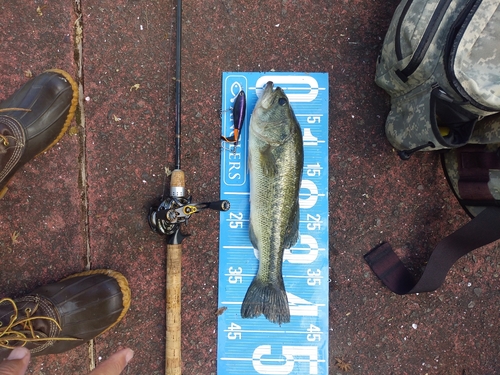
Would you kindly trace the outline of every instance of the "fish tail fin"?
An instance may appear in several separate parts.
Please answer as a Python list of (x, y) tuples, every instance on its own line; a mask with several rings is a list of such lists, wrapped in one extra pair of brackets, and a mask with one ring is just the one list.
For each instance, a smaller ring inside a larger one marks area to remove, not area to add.
[(282, 279), (274, 283), (270, 282), (264, 282), (257, 276), (253, 280), (248, 289), (241, 307), (241, 314), (242, 318), (254, 318), (260, 316), (262, 313), (270, 322), (280, 324), (290, 322), (290, 313), (287, 296)]

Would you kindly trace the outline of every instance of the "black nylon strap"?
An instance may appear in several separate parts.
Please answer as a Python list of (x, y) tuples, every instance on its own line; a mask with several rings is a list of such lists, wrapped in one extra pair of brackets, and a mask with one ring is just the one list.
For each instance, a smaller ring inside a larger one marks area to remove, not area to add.
[(488, 207), (468, 223), (450, 235), (440, 241), (432, 253), (420, 279), (416, 281), (388, 243), (384, 243), (374, 248), (364, 256), (372, 270), (391, 291), (401, 295), (414, 293), (434, 291), (441, 286), (449, 270), (456, 261), (464, 255), (478, 248), (500, 239), (500, 207)]
[[(500, 169), (500, 158), (498, 152), (486, 151), (486, 145), (468, 145), (456, 151), (457, 157), (459, 175), (458, 184), (458, 189), (459, 199), (476, 201), (493, 201), (495, 200), (491, 193), (489, 185), (490, 179), (490, 169)], [(471, 205), (479, 206), (478, 202)]]

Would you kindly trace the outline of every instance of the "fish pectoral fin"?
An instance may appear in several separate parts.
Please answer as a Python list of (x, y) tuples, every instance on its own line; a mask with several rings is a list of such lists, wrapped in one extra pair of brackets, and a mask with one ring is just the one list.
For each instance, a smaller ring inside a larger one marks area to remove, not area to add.
[(299, 222), (300, 218), (299, 203), (297, 199), (294, 203), (292, 210), (295, 214), (294, 215), (293, 220), (290, 221), (287, 227), (285, 232), (283, 245), (285, 249), (289, 249), (297, 243), (299, 236)]
[(262, 168), (263, 174), (267, 177), (274, 177), (277, 173), (277, 169), (276, 160), (273, 153), (272, 152), (272, 148), (273, 147), (269, 146), (267, 147), (261, 151), (260, 156), (260, 163)]

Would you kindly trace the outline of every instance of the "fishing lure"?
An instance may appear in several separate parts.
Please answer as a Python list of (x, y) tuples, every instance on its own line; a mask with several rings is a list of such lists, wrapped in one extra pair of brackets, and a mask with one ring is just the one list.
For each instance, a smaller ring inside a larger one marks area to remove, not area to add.
[(234, 132), (233, 136), (229, 137), (221, 136), (221, 140), (222, 140), (228, 143), (232, 143), (234, 146), (233, 152), (236, 152), (236, 148), (238, 144), (241, 134), (242, 128), (244, 123), (246, 111), (246, 96), (244, 90), (241, 90), (236, 97), (234, 104), (232, 114), (233, 112)]

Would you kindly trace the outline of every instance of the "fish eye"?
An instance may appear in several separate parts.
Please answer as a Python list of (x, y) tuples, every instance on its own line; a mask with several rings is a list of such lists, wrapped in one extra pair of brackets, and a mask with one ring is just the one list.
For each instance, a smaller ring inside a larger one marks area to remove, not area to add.
[(281, 97), (278, 101), (279, 105), (284, 106), (287, 102), (286, 98)]

